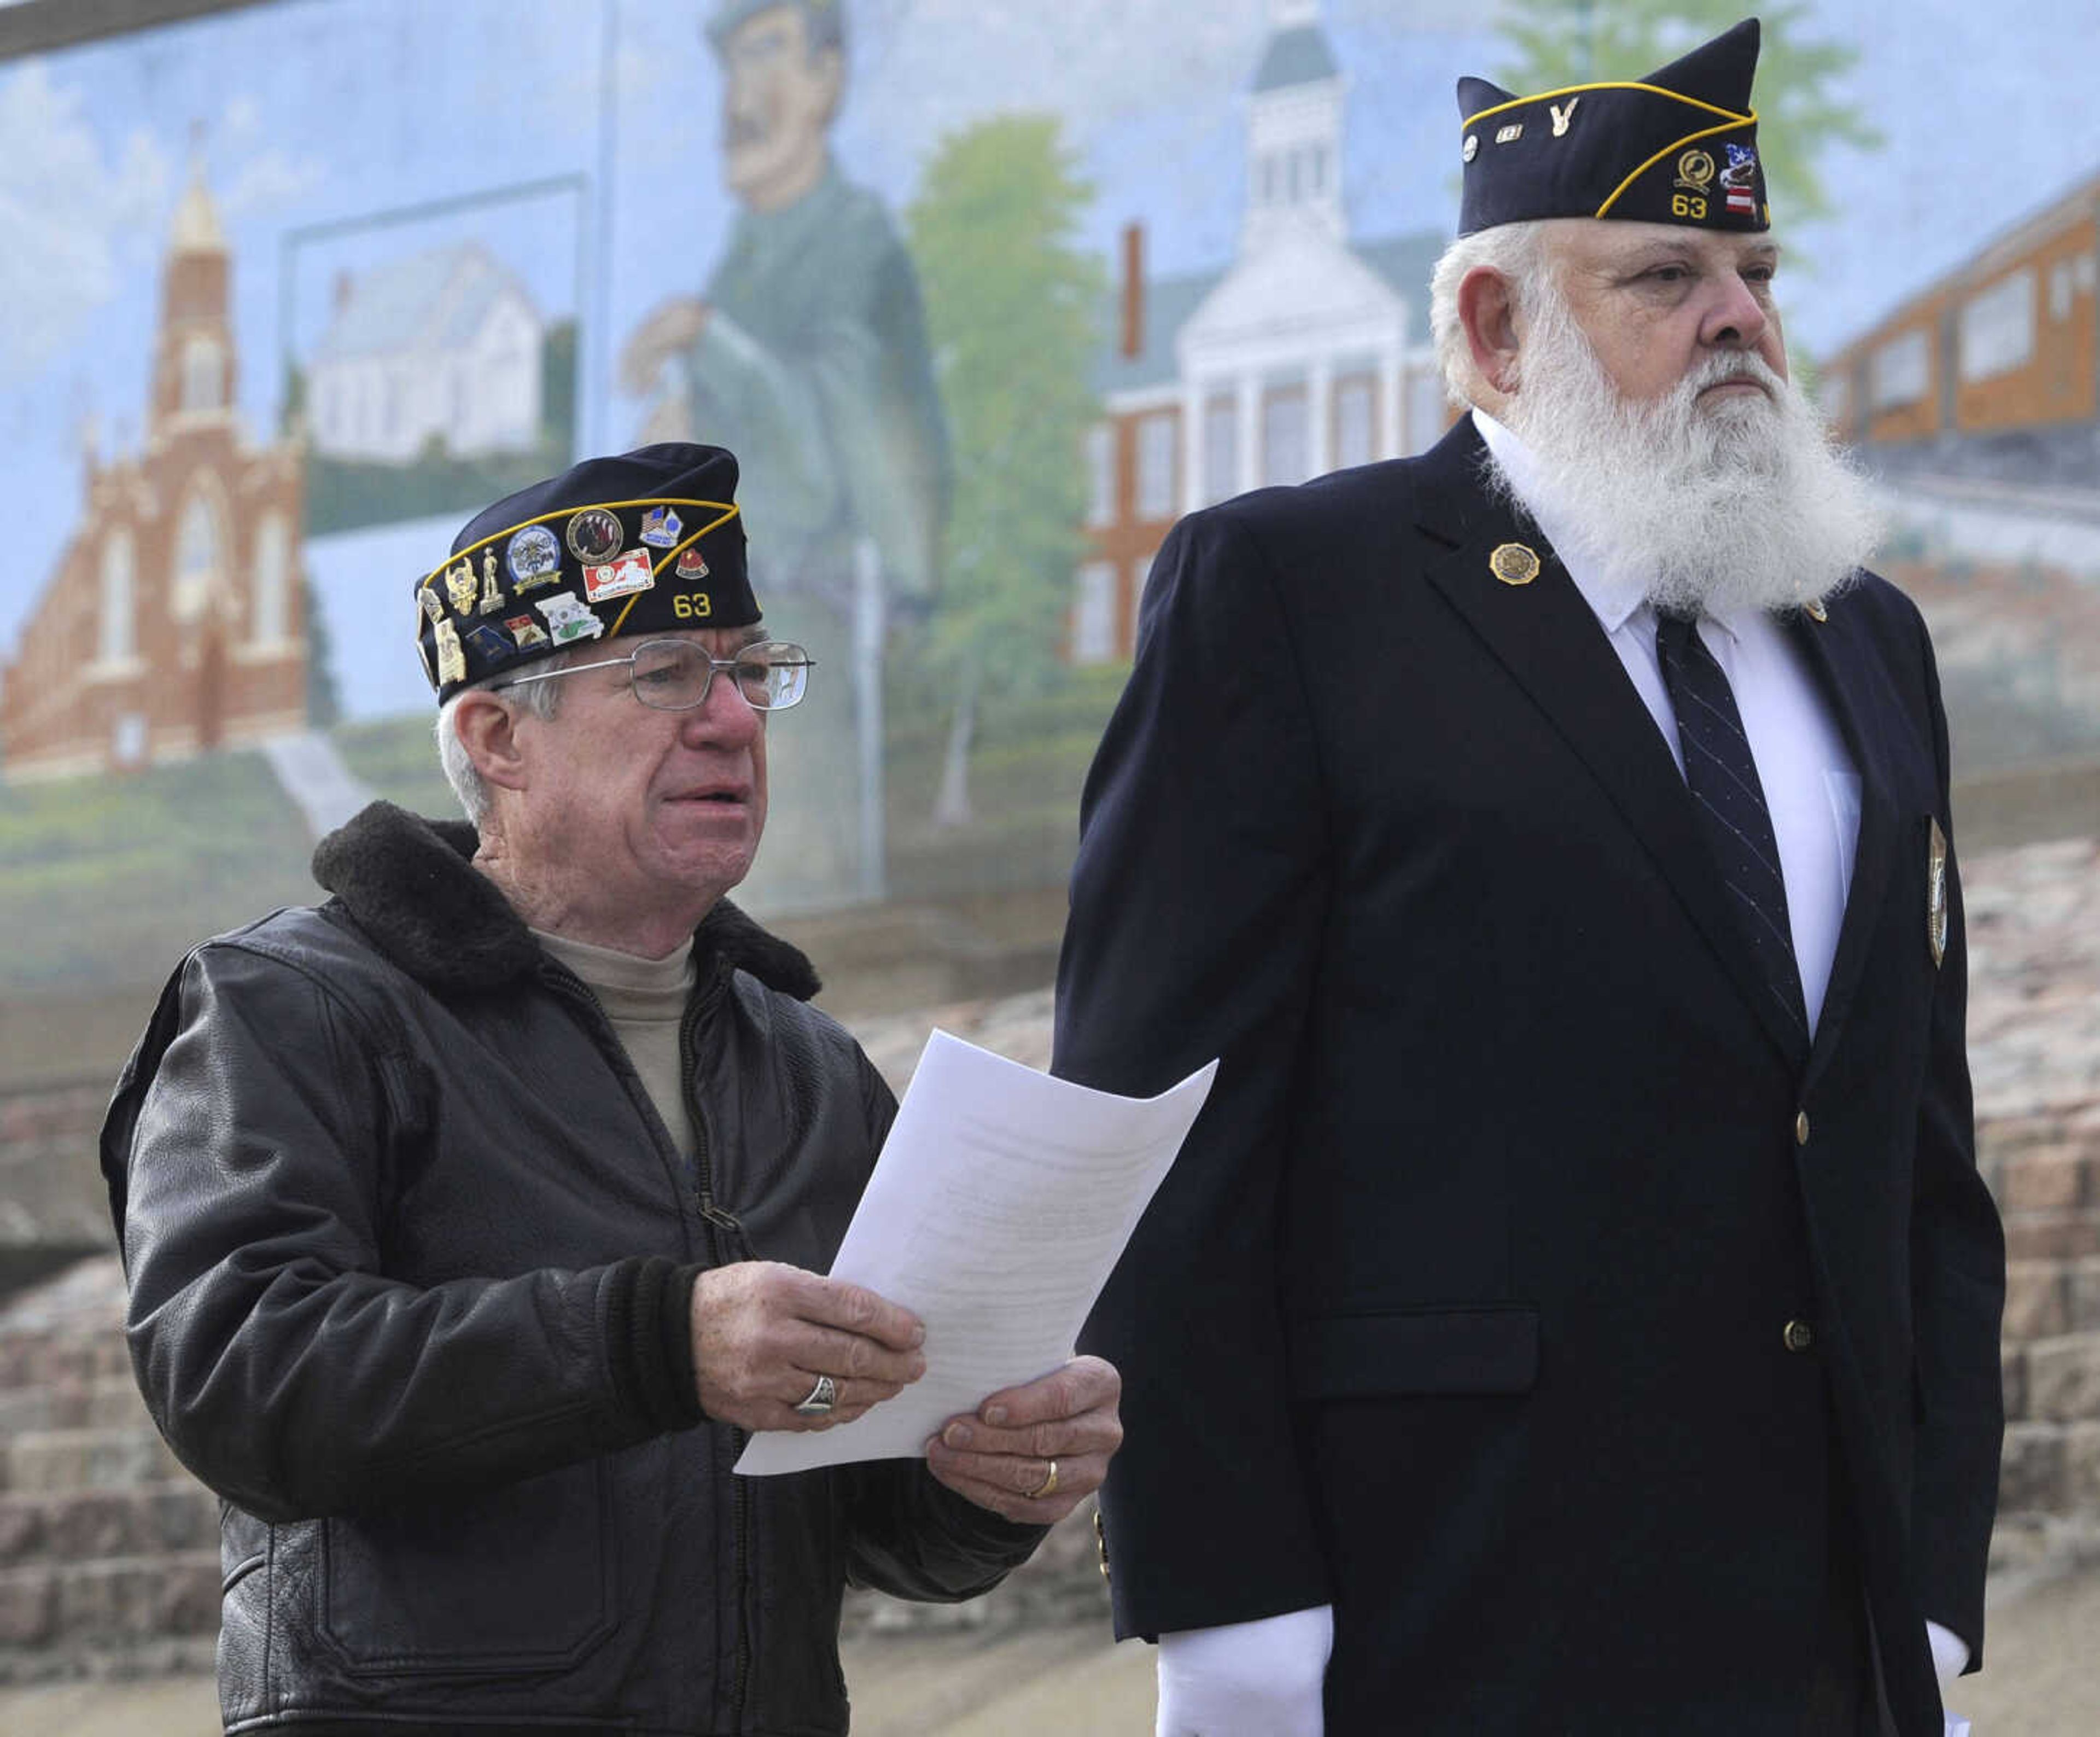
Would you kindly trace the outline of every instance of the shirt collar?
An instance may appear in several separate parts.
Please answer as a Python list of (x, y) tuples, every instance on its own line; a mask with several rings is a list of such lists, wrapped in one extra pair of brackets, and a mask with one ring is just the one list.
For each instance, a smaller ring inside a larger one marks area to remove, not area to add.
[[(1612, 579), (1596, 551), (1587, 547), (1565, 522), (1538, 504), (1546, 492), (1539, 486), (1543, 462), (1511, 429), (1476, 405), (1471, 412), (1480, 434), (1517, 500), (1552, 549), (1577, 590), (1608, 635), (1614, 635), (1630, 623), (1651, 633), (1656, 617), (1637, 579)], [(1701, 619), (1713, 622), (1732, 639), (1737, 636), (1734, 624), (1724, 618), (1709, 615)]]

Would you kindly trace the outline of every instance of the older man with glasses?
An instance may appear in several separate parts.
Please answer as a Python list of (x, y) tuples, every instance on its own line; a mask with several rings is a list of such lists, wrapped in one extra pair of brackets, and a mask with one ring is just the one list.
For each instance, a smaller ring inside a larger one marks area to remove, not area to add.
[(768, 718), (804, 697), (814, 660), (766, 633), (748, 578), (734, 457), (715, 447), (670, 444), (584, 464), (483, 512), (415, 591), (417, 650), (439, 699), (439, 755), (469, 822), (429, 822), (379, 803), (321, 844), (314, 868), (333, 897), (204, 943), (171, 978), (113, 1100), (102, 1153), (130, 1281), (130, 1339), (154, 1418), (184, 1461), (226, 1500), (220, 1691), (226, 1726), (246, 1731), (844, 1732), (848, 1714), (836, 1642), (848, 1580), (914, 1598), (961, 1599), (993, 1585), (1099, 1481), (1119, 1438), (1116, 1373), (1091, 1357), (986, 1400), (928, 1444), (924, 1456), (749, 1481), (730, 1472), (750, 1431), (826, 1429), (893, 1396), (924, 1370), (920, 1323), (877, 1294), (823, 1278), (895, 1110), (890, 1093), (849, 1035), (807, 1003), (818, 985), (807, 960), (730, 904), (764, 831)]

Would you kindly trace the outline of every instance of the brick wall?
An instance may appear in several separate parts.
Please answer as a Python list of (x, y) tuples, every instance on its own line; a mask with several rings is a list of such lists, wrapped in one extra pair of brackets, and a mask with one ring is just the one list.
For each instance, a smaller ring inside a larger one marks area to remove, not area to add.
[(1988, 1124), (1979, 1132), (1983, 1165), (2005, 1218), (2009, 1263), (2004, 1342), (2007, 1431), (1994, 1560), (2001, 1568), (2028, 1565), (2038, 1556), (2100, 1546), (2100, 1097), (2067, 1113)]

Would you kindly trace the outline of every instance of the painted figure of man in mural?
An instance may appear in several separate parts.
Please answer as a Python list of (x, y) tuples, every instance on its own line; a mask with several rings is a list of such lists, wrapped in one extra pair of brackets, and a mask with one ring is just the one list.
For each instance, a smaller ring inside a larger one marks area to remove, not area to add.
[(827, 140), (845, 88), (845, 42), (840, 0), (723, 0), (706, 25), (724, 75), (722, 143), (726, 183), (743, 209), (702, 298), (674, 300), (657, 309), (629, 339), (620, 363), (624, 386), (637, 394), (675, 386), (651, 433), (729, 441), (750, 461), (749, 513), (767, 545), (761, 572), (783, 624), (810, 643), (841, 676), (811, 702), (825, 711), (819, 754), (796, 768), (794, 802), (774, 819), (784, 860), (773, 886), (793, 896), (878, 889), (881, 868), (862, 806), (878, 764), (880, 650), (888, 611), (926, 607), (933, 593), (951, 475), (946, 430), (933, 380), (915, 271), (880, 199), (840, 174)]
[(1056, 1070), (1092, 1086), (1142, 1095), (1220, 1056), (1216, 1087), (1082, 1337), (1124, 1372), (1128, 1446), (1103, 1492), (1118, 1633), (1158, 1638), (1162, 1737), (1940, 1737), (1942, 1682), (1979, 1660), (2001, 1444), (2004, 1236), (1976, 1164), (1964, 1033), (1966, 957), (1948, 803), (1949, 743), (1930, 644), (1916, 606), (1864, 567), (1877, 530), (1873, 503), (1789, 375), (1751, 90), (1759, 32), (1751, 20), (1648, 77), (1524, 95), (1460, 82), (1461, 222), (1431, 284), (1432, 322), (1449, 390), (1470, 411), (1428, 454), (1252, 494), (1182, 519), (1152, 568), (1134, 669), (1089, 778), (1058, 996)]

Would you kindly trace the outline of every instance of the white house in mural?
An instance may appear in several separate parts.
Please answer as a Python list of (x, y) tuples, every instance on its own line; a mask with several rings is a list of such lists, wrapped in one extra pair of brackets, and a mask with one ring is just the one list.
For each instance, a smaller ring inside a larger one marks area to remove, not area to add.
[(468, 243), (417, 253), (338, 280), (333, 318), (308, 363), (307, 414), (312, 447), (319, 457), (399, 464), (413, 461), (435, 436), (453, 458), (530, 449), (540, 437), (542, 408), (541, 354), (545, 322), (518, 277), (478, 244)]
[(1271, 0), (1270, 32), (1249, 95), (1246, 205), (1236, 258), (1223, 270), (1147, 280), (1141, 229), (1125, 231), (1118, 343), (1096, 372), (1107, 418), (1088, 435), (1090, 555), (1077, 573), (1070, 650), (1074, 662), (1101, 662), (1132, 655), (1137, 606), (1153, 554), (1180, 514), (1256, 487), (1298, 483), (1330, 470), (1426, 449), (1449, 421), (1427, 331), (1427, 280), (1447, 238), (1436, 232), (1359, 242), (1348, 234), (1343, 153), (1347, 82), (1320, 22), (1317, 0)]

